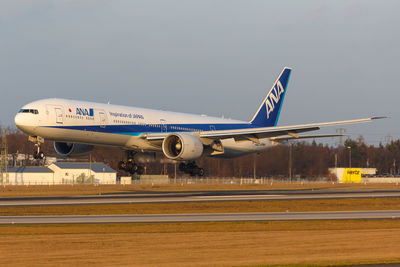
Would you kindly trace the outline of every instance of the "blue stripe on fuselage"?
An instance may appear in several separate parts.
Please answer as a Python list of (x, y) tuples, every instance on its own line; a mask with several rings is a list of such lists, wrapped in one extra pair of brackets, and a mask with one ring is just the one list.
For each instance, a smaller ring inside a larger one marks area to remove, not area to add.
[(137, 136), (143, 133), (149, 133), (172, 132), (194, 132), (201, 131), (224, 130), (230, 130), (241, 129), (256, 128), (256, 126), (251, 124), (243, 123), (239, 123), (235, 124), (164, 124), (166, 125), (158, 124), (136, 125), (110, 125), (102, 126), (98, 125), (66, 126), (45, 126), (43, 127), (51, 128), (64, 129), (86, 131), (104, 133), (118, 134), (127, 135)]

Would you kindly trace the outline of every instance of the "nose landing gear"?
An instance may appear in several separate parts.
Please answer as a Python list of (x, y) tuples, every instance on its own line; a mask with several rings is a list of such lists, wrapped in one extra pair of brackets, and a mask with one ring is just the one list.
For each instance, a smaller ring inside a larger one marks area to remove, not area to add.
[(45, 155), (43, 151), (42, 152), (40, 147), (44, 142), (44, 138), (43, 138), (39, 136), (29, 136), (28, 140), (34, 143), (35, 143), (35, 147), (33, 153), (33, 158), (39, 160), (43, 160), (45, 157)]
[(193, 161), (191, 161), (187, 163), (180, 163), (179, 166), (180, 171), (181, 171), (187, 174), (190, 174), (190, 176), (204, 176), (204, 169), (197, 166), (195, 162)]
[(33, 154), (34, 159), (38, 159), (41, 160), (45, 158), (45, 156), (44, 152), (40, 150), (40, 146), (35, 144), (35, 148)]

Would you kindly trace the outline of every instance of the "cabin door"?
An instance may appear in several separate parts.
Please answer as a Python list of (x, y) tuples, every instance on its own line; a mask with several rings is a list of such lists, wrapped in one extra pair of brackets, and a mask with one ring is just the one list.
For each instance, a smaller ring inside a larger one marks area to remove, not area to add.
[(165, 119), (160, 119), (161, 125), (161, 132), (167, 132), (167, 128), (166, 121)]
[(57, 124), (63, 124), (63, 112), (61, 108), (59, 107), (55, 107), (56, 121)]
[(102, 128), (106, 128), (106, 116), (104, 111), (99, 111), (100, 127)]

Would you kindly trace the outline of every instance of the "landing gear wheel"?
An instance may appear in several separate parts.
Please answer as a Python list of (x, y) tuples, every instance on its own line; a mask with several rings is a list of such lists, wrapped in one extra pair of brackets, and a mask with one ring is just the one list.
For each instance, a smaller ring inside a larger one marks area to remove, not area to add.
[(136, 152), (131, 151), (127, 151), (127, 161), (120, 161), (118, 164), (118, 168), (127, 172), (132, 175), (136, 174), (141, 175), (144, 171), (144, 167), (135, 163), (134, 158), (134, 156)]
[(137, 173), (139, 169), (139, 165), (135, 164), (134, 163), (132, 170), (135, 174), (136, 171)]
[(125, 165), (125, 171), (130, 172), (133, 170), (134, 163), (132, 162), (127, 162)]
[(45, 155), (44, 152), (40, 151), (38, 155), (39, 160), (40, 159), (44, 159)]
[(204, 177), (204, 169), (202, 168), (198, 168), (198, 176), (202, 177), (203, 175)]
[(191, 173), (191, 176), (200, 176), (200, 177), (204, 176), (204, 169), (202, 168), (197, 167), (193, 169)]
[(33, 158), (39, 160), (43, 160), (45, 157), (44, 151), (43, 153), (40, 148), (40, 147), (44, 142), (44, 138), (43, 138), (39, 136), (29, 136), (28, 139), (28, 141), (35, 143), (35, 148), (33, 154)]
[(184, 172), (185, 173), (190, 175), (191, 176), (200, 176), (200, 177), (204, 176), (204, 169), (199, 167), (194, 163), (196, 162), (188, 162), (187, 164), (183, 163), (180, 163), (179, 166), (180, 171)]
[(118, 169), (121, 170), (125, 170), (126, 166), (126, 162), (122, 161), (119, 161), (118, 165)]
[(40, 160), (44, 159), (45, 155), (44, 152), (43, 152), (39, 150), (40, 151), (35, 150), (33, 154), (33, 158), (35, 159), (39, 159)]

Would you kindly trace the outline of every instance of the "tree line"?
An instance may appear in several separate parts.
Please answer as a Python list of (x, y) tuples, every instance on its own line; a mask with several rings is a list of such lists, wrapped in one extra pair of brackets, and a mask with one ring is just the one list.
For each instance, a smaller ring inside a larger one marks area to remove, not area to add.
[[(399, 174), (400, 152), (400, 140), (394, 140), (386, 144), (372, 145), (367, 145), (361, 135), (357, 140), (348, 139), (344, 142), (344, 146), (332, 146), (314, 142), (298, 141), (274, 147), (258, 154), (253, 154), (232, 159), (221, 159), (204, 157), (196, 161), (197, 164), (207, 170), (206, 174), (211, 177), (254, 177), (254, 170), (257, 177), (268, 177), (272, 176), (286, 178), (290, 176), (290, 170), (293, 177), (302, 177), (310, 179), (315, 179), (328, 176), (328, 168), (335, 167), (349, 167), (350, 163), (352, 167), (364, 167), (377, 168), (379, 174), (389, 173), (394, 174)], [(27, 135), (15, 129), (9, 128), (7, 134), (8, 153), (32, 154), (34, 146), (28, 139)], [(125, 153), (121, 149), (97, 147), (91, 152), (91, 160), (105, 163), (117, 170), (118, 162), (125, 159)], [(161, 153), (157, 153), (155, 159), (143, 161), (147, 174), (160, 174), (164, 173), (174, 176), (176, 164), (165, 159)], [(46, 140), (41, 149), (49, 156), (56, 156), (52, 142)], [(290, 161), (290, 154), (293, 159)], [(81, 160), (88, 160), (87, 157)]]

